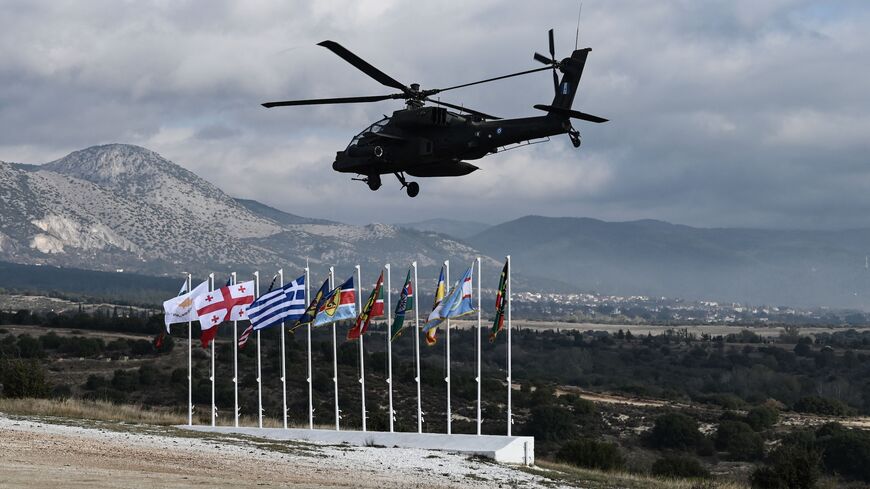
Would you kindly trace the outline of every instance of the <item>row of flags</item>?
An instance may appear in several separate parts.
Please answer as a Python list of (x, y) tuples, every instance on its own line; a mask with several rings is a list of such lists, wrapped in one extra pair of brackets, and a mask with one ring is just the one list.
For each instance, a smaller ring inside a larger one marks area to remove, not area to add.
[[(182, 322), (199, 321), (202, 330), (201, 344), (207, 348), (216, 335), (218, 326), (225, 321), (249, 320), (250, 324), (238, 339), (238, 346), (243, 348), (252, 332), (283, 323), (292, 330), (309, 323), (316, 327), (348, 319), (356, 319), (347, 336), (347, 340), (356, 340), (366, 333), (372, 319), (384, 316), (384, 277), (382, 272), (362, 309), (357, 312), (355, 284), (353, 275), (338, 287), (330, 289), (328, 278), (306, 305), (305, 298), (305, 275), (275, 289), (276, 275), (266, 293), (256, 297), (256, 282), (229, 283), (211, 292), (207, 280), (188, 291), (187, 281), (177, 296), (164, 302), (166, 333), (170, 331), (170, 324)], [(427, 345), (436, 345), (438, 326), (447, 319), (460, 317), (477, 311), (472, 306), (473, 264), (464, 273), (449, 292), (446, 287), (445, 270), (441, 269), (436, 287), (434, 305), (423, 328)], [(390, 326), (391, 341), (397, 339), (406, 328), (405, 321), (407, 313), (414, 308), (414, 291), (409, 268), (396, 308), (393, 322)], [(507, 261), (501, 274), (496, 300), (496, 314), (490, 334), (490, 342), (503, 330), (507, 278), (509, 270)]]

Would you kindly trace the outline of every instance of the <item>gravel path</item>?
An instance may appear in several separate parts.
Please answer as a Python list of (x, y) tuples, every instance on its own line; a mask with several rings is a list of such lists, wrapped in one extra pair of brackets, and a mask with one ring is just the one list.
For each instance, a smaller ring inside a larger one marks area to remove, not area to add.
[(260, 439), (232, 436), (189, 434), (172, 428), (63, 420), (21, 419), (0, 414), (0, 488), (140, 488), (150, 486), (164, 488), (200, 487), (217, 488), (278, 487), (436, 488), (459, 487), (492, 488), (523, 487), (554, 487), (551, 482), (513, 468), (469, 459), (465, 456), (424, 450), (365, 447), (328, 446), (303, 443), (278, 443)]

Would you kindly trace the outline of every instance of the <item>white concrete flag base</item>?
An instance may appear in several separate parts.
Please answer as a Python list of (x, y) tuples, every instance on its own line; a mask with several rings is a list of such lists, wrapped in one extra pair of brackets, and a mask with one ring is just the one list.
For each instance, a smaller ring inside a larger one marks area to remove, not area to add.
[(336, 445), (344, 443), (357, 446), (377, 446), (436, 450), (483, 456), (502, 463), (530, 465), (534, 464), (534, 438), (529, 436), (515, 436), (425, 433), (395, 432), (321, 430), (317, 429), (236, 427), (228, 426), (183, 425), (177, 427), (197, 431), (244, 435), (279, 441), (297, 440)]

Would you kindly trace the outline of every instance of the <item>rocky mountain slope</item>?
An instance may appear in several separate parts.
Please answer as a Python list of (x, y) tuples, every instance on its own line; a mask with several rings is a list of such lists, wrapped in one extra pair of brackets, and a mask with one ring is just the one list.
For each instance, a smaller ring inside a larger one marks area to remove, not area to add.
[(438, 265), (445, 257), (469, 264), (478, 251), (445, 235), (379, 224), (355, 226), (287, 214), (254, 201), (236, 200), (202, 178), (147, 149), (131, 145), (113, 144), (88, 148), (41, 166), (0, 163), (0, 259), (17, 263), (46, 264), (104, 270), (122, 269), (151, 274), (178, 274), (181, 270), (199, 273), (233, 270), (246, 273), (256, 269), (301, 268), (308, 259), (313, 267), (335, 265), (343, 275), (359, 262), (370, 271), (388, 261), (402, 268), (416, 259), (424, 269)]

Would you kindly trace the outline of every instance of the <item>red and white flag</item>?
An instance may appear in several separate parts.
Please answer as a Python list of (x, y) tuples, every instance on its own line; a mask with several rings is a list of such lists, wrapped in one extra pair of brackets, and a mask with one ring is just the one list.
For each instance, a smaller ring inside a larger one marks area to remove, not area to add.
[(225, 321), (240, 320), (247, 320), (246, 309), (254, 300), (254, 280), (237, 284), (225, 286), (217, 290), (196, 297), (195, 306), (202, 330), (201, 341), (203, 347), (207, 347), (216, 335), (218, 325)]

